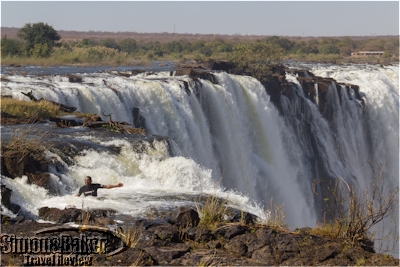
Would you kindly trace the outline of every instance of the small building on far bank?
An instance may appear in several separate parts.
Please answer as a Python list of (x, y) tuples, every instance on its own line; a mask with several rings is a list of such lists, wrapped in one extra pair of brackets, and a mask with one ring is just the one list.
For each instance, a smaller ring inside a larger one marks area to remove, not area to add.
[(383, 56), (384, 52), (385, 51), (359, 51), (357, 52), (353, 52), (352, 51), (351, 56)]

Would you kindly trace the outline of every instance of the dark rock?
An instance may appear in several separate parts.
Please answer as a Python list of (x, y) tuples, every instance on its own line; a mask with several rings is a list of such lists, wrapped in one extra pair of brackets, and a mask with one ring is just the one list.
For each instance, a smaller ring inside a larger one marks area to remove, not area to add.
[(12, 190), (6, 187), (5, 185), (1, 184), (1, 204), (8, 208), (9, 207), (11, 202), (10, 201)]
[(222, 247), (221, 242), (217, 240), (215, 240), (207, 242), (207, 246), (212, 249), (218, 249)]
[(131, 75), (131, 74), (124, 72), (117, 72), (118, 77), (119, 76), (126, 77), (130, 77)]
[(11, 202), (10, 197), (11, 199), (12, 190), (8, 188), (4, 185), (2, 183), (1, 188), (1, 201), (2, 205), (15, 214), (17, 214), (21, 207), (19, 205), (12, 203)]
[(226, 71), (224, 72), (230, 73), (230, 70), (234, 69), (235, 67), (234, 63), (227, 61), (216, 61), (211, 64), (210, 69), (213, 70)]
[(132, 75), (137, 75), (141, 73), (142, 73), (146, 72), (144, 70), (132, 69), (131, 71)]
[(289, 72), (291, 72), (293, 74), (298, 76), (299, 77), (304, 77), (308, 78), (311, 77), (311, 78), (316, 76), (308, 70), (304, 69), (290, 69)]
[(82, 213), (83, 215), (82, 210), (74, 208), (63, 210), (62, 210), (55, 208), (42, 207), (41, 209), (40, 207), (38, 214), (41, 219), (49, 221), (53, 221), (59, 223), (75, 222), (80, 223), (80, 221)]
[(190, 240), (193, 240), (199, 242), (203, 242), (203, 241), (207, 242), (214, 239), (215, 237), (211, 230), (205, 228), (189, 227), (190, 228), (186, 228), (184, 232), (184, 237)]
[(148, 228), (147, 230), (153, 232), (155, 237), (161, 240), (164, 240), (172, 242), (179, 242), (179, 235), (180, 233), (178, 227), (174, 225), (172, 225), (168, 223), (164, 223), (162, 224), (154, 225)]
[(201, 70), (202, 69), (186, 68), (180, 68), (182, 69), (178, 69), (175, 73), (175, 76), (182, 76), (187, 75), (192, 79), (195, 81), (197, 81), (200, 77), (200, 79), (207, 80), (215, 84), (217, 84), (217, 81), (213, 74), (209, 71)]
[(68, 127), (72, 127), (81, 126), (84, 124), (84, 120), (75, 116), (71, 116), (67, 115), (69, 116), (64, 116), (56, 118), (54, 117), (50, 118), (49, 120), (56, 123), (59, 127), (65, 126)]
[(178, 207), (177, 209), (173, 211), (171, 215), (170, 220), (171, 223), (176, 225), (179, 227), (196, 227), (199, 223), (200, 219), (198, 213), (191, 207)]
[(13, 224), (17, 224), (25, 222), (25, 217), (24, 217), (20, 215), (16, 216), (16, 217), (11, 219), (10, 222)]
[(53, 183), (49, 173), (29, 173), (27, 174), (28, 178), (28, 182), (32, 184), (35, 184), (44, 188), (48, 190), (52, 194), (56, 194), (57, 192), (57, 187), (53, 185)]
[(236, 239), (232, 239), (230, 242), (225, 245), (225, 249), (226, 249), (231, 252), (240, 256), (245, 256), (247, 252), (247, 248), (246, 244), (241, 241), (242, 240)]
[(3, 155), (5, 167), (7, 171), (10, 175), (10, 178), (20, 177), (27, 173), (35, 173), (36, 169), (32, 161), (30, 161), (28, 154), (30, 153), (27, 151), (6, 151)]
[(224, 219), (227, 222), (232, 223), (239, 222), (237, 223), (242, 223), (248, 225), (254, 225), (257, 220), (257, 216), (253, 215), (253, 214), (236, 209), (228, 207), (226, 211)]
[(281, 76), (285, 76), (286, 74), (286, 70), (285, 66), (281, 65), (273, 65), (272, 64), (271, 69), (272, 74), (277, 74)]
[(251, 259), (257, 261), (255, 262), (261, 263), (266, 266), (278, 265), (277, 264), (277, 256), (273, 253), (273, 249), (269, 246), (266, 246), (262, 248), (253, 252)]
[(268, 81), (263, 81), (263, 83), (262, 83), (266, 90), (269, 95), (271, 96), (270, 99), (278, 108), (281, 112), (280, 99), (280, 98), (282, 94), (282, 84), (286, 84), (287, 82), (285, 78), (285, 76), (283, 76), (276, 74), (272, 74), (268, 79)]
[(226, 244), (225, 245), (225, 249), (226, 249), (231, 252), (240, 256), (245, 256), (248, 251), (246, 236), (247, 235), (241, 235), (233, 238)]
[(139, 108), (134, 107), (132, 111), (133, 119), (133, 123), (134, 127), (139, 128), (141, 128), (146, 129), (145, 124), (145, 119), (140, 113), (140, 112)]
[(68, 74), (67, 77), (69, 78), (69, 82), (74, 83), (81, 83), (82, 81), (82, 77), (79, 76), (74, 74)]
[(342, 252), (343, 248), (344, 247), (340, 244), (336, 243), (331, 243), (324, 246), (320, 246), (318, 250), (315, 251), (314, 260), (317, 262), (322, 262), (335, 257)]
[(230, 239), (238, 235), (244, 234), (248, 229), (248, 227), (247, 226), (237, 225), (230, 225), (226, 231), (224, 235), (225, 239), (229, 240)]
[(174, 259), (181, 257), (185, 254), (190, 251), (190, 249), (188, 245), (182, 243), (178, 244), (175, 243), (171, 243), (170, 246), (164, 247), (152, 247), (144, 248), (145, 251), (161, 265), (166, 264), (170, 262)]

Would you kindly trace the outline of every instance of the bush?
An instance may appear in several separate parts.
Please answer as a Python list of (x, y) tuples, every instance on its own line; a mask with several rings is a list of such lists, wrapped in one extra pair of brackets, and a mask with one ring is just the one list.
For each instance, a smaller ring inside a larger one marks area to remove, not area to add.
[(1, 38), (1, 55), (2, 57), (11, 56), (18, 56), (22, 55), (22, 50), (23, 46), (22, 43), (21, 43), (16, 40), (7, 38), (7, 36), (3, 36), (5, 37)]
[[(342, 238), (352, 244), (359, 241), (366, 241), (370, 239), (371, 235), (370, 231), (372, 227), (379, 223), (391, 214), (398, 207), (399, 187), (394, 188), (385, 184), (384, 175), (384, 166), (380, 164), (370, 164), (373, 174), (373, 179), (372, 183), (360, 193), (357, 194), (355, 188), (347, 183), (341, 176), (332, 184), (327, 184), (324, 191), (324, 199), (327, 204), (327, 210), (329, 213), (330, 219), (324, 221), (319, 227), (331, 229), (331, 233), (335, 237)], [(315, 181), (313, 187), (315, 192), (316, 185), (325, 181)]]

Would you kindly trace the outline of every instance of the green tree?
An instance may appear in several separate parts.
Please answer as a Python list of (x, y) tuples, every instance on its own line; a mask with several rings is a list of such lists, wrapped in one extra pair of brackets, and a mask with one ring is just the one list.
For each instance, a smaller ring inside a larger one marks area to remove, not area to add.
[[(36, 53), (39, 49), (43, 52), (38, 53), (42, 56), (48, 56), (53, 48), (57, 41), (61, 39), (61, 38), (57, 31), (51, 26), (42, 22), (32, 24), (28, 23), (18, 31), (18, 36), (25, 41), (25, 51), (26, 55), (31, 56), (34, 52)], [(46, 50), (45, 52), (42, 51)]]
[(91, 47), (96, 46), (96, 42), (94, 40), (85, 38), (83, 39), (78, 43), (75, 45), (78, 47)]
[(281, 63), (282, 60), (283, 50), (280, 46), (277, 45), (267, 44), (261, 41), (259, 41), (249, 44), (238, 44), (234, 46), (231, 59), (235, 65), (237, 71), (243, 73), (247, 73), (257, 79), (261, 82), (267, 81), (268, 80), (267, 76), (271, 73), (271, 64), (276, 63)]
[(115, 49), (119, 51), (120, 51), (120, 47), (119, 46), (115, 40), (116, 39), (111, 38), (107, 38), (103, 40), (100, 43), (101, 46), (105, 46), (106, 47)]
[(330, 44), (326, 43), (327, 44), (322, 44), (318, 49), (320, 54), (339, 54), (340, 52), (339, 48), (335, 45), (334, 44)]
[(45, 57), (49, 56), (51, 51), (47, 44), (43, 44), (40, 43), (36, 44), (35, 44), (33, 49), (31, 51), (31, 56), (34, 57), (38, 58)]
[(265, 41), (268, 44), (277, 45), (284, 49), (287, 53), (288, 52), (293, 48), (294, 44), (293, 42), (286, 38), (282, 38), (278, 36), (273, 36), (266, 38)]
[(22, 51), (22, 43), (16, 40), (8, 38), (7, 36), (3, 36), (5, 37), (1, 38), (1, 55), (2, 57), (11, 56), (16, 56), (21, 55)]
[(126, 52), (131, 54), (136, 52), (137, 50), (137, 44), (136, 40), (135, 40), (131, 38), (129, 38), (121, 40), (118, 44), (121, 50), (121, 51)]

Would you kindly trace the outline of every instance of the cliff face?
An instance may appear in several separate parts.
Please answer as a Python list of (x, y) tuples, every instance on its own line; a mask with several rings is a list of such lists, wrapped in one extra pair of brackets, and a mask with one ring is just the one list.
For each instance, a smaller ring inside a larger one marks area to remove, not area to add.
[[(332, 108), (327, 104), (326, 97), (329, 87), (334, 87), (337, 91), (340, 97), (342, 93), (341, 87), (344, 86), (349, 97), (357, 99), (362, 106), (364, 101), (357, 85), (339, 83), (335, 80), (331, 78), (325, 78), (316, 76), (308, 70), (302, 69), (290, 69), (280, 65), (275, 65), (271, 67), (271, 74), (267, 75), (262, 79), (262, 83), (270, 97), (271, 100), (282, 113), (281, 99), (282, 95), (286, 97), (291, 101), (296, 93), (294, 89), (295, 85), (293, 83), (286, 80), (286, 72), (296, 75), (298, 81), (302, 87), (306, 98), (309, 99), (317, 105), (320, 112), (325, 118), (329, 119), (332, 114)], [(234, 73), (240, 75), (247, 75), (254, 76), (250, 73), (237, 73), (237, 72), (233, 63), (226, 61), (221, 61), (217, 62), (212, 61), (206, 62), (191, 64), (180, 65), (177, 71), (175, 72), (175, 76), (189, 75), (188, 76), (195, 80), (199, 78), (211, 81), (212, 83), (216, 83), (216, 80), (210, 71), (224, 71), (228, 73)], [(354, 90), (354, 96), (352, 93)]]

